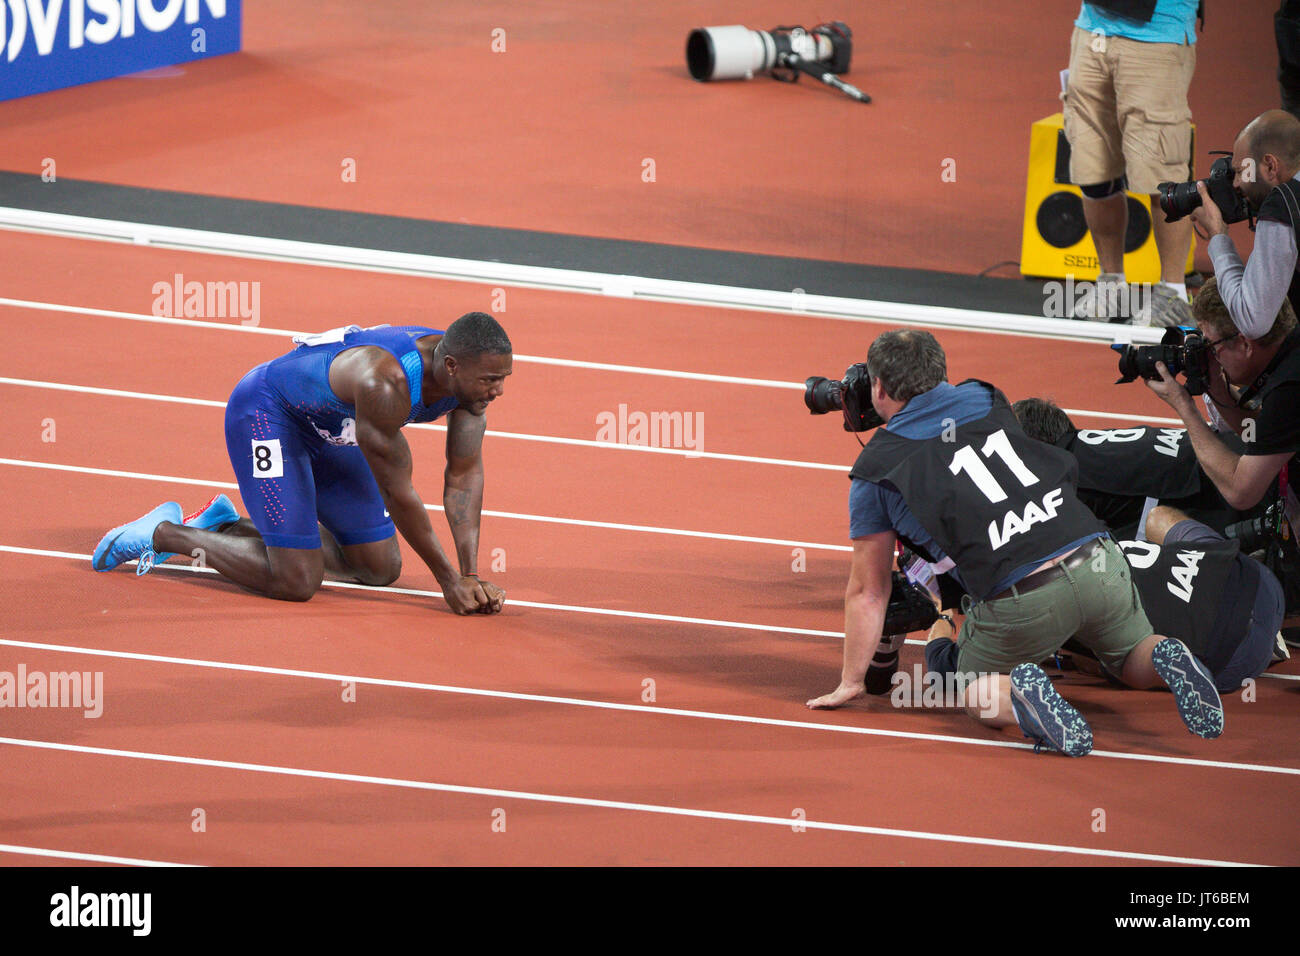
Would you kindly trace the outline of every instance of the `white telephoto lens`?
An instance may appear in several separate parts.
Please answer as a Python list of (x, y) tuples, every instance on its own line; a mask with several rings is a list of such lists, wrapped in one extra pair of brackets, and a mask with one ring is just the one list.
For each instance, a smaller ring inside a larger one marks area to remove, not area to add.
[(769, 33), (749, 29), (739, 25), (695, 29), (688, 37), (687, 52), (688, 69), (696, 80), (749, 79), (756, 73), (770, 69), (776, 58), (776, 47)]

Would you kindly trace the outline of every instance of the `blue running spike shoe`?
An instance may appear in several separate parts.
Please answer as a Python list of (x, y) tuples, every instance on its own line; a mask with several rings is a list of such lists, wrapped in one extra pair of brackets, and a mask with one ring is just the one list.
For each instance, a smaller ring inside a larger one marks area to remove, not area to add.
[(1207, 670), (1182, 641), (1172, 638), (1165, 638), (1156, 645), (1152, 653), (1152, 661), (1155, 669), (1173, 693), (1181, 717), (1190, 731), (1203, 738), (1212, 739), (1221, 736), (1224, 726), (1224, 715), (1220, 696)]
[(223, 493), (219, 493), (200, 509), (185, 517), (184, 522), (186, 526), (203, 530), (214, 530), (224, 525), (240, 521), (240, 516), (229, 497)]
[(1035, 741), (1035, 753), (1047, 746), (1070, 757), (1084, 756), (1091, 751), (1093, 742), (1092, 732), (1086, 720), (1056, 691), (1046, 673), (1037, 664), (1023, 663), (1014, 667), (1010, 675), (1013, 711), (1025, 736)]
[(183, 515), (181, 507), (177, 502), (167, 502), (140, 518), (114, 529), (107, 533), (97, 546), (92, 556), (92, 567), (97, 571), (107, 571), (130, 559), (138, 559), (137, 575), (146, 574), (152, 567), (156, 558), (152, 543), (152, 537), (159, 524), (166, 522), (181, 523)]
[[(227, 524), (237, 522), (240, 517), (228, 496), (220, 492), (198, 510), (186, 516), (182, 522), (185, 526), (202, 530), (213, 530)], [(153, 563), (163, 563), (175, 556), (175, 553), (157, 553)]]

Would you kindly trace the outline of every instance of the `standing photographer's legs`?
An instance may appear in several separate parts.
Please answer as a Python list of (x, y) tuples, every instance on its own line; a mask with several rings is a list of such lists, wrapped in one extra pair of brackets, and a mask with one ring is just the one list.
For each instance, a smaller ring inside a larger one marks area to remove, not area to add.
[(1193, 233), (1191, 217), (1185, 217), (1173, 223), (1166, 222), (1164, 214), (1160, 211), (1158, 193), (1150, 196), (1153, 213), (1153, 230), (1161, 265), (1161, 281), (1168, 285), (1181, 286), (1185, 283), (1187, 257), (1191, 247)]
[(1161, 285), (1154, 289), (1150, 316), (1140, 324), (1163, 326), (1190, 323), (1191, 317), (1186, 297), (1185, 276), (1192, 235), (1190, 219), (1168, 224), (1159, 208), (1157, 188), (1161, 182), (1183, 182), (1193, 177), (1191, 112), (1187, 96), (1196, 63), (1195, 45), (1188, 43), (1150, 43), (1114, 38), (1118, 58), (1114, 79), (1129, 189), (1151, 196), (1152, 230), (1160, 260)]
[[(1127, 197), (1121, 189), (1105, 198), (1090, 198), (1085, 190), (1083, 201), (1085, 218), (1097, 251), (1101, 274), (1121, 275), (1124, 271), (1124, 239), (1127, 227)], [(1084, 189), (1104, 190), (1107, 184), (1101, 184), (1097, 187), (1089, 186)]]

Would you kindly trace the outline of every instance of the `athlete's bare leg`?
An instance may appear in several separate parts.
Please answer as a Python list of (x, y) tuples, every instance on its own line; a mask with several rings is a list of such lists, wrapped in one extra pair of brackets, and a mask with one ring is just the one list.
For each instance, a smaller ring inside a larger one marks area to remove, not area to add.
[(395, 535), (378, 542), (342, 547), (327, 529), (321, 527), (322, 549), (267, 547), (251, 520), (243, 518), (219, 531), (206, 531), (166, 522), (159, 525), (153, 539), (155, 550), (200, 558), (204, 564), (243, 587), (271, 598), (294, 601), (305, 601), (315, 594), (324, 578), (376, 586), (391, 584), (400, 574), (401, 556)]
[(402, 560), (396, 535), (376, 542), (346, 546), (339, 545), (333, 535), (322, 525), (320, 529), (323, 547), (325, 575), (327, 579), (337, 581), (350, 581), (371, 586), (385, 586), (391, 584), (400, 575)]

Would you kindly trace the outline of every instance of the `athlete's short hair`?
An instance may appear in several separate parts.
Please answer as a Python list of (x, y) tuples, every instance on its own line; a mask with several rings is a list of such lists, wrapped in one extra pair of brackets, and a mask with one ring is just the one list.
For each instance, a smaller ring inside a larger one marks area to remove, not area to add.
[(874, 340), (869, 348), (867, 364), (870, 377), (879, 380), (886, 394), (896, 401), (905, 403), (915, 396), (925, 393), (947, 380), (946, 359), (942, 348), (933, 335), (923, 330), (903, 329), (883, 333)]
[(1056, 444), (1063, 436), (1076, 429), (1066, 412), (1049, 400), (1038, 398), (1026, 398), (1013, 403), (1011, 407), (1023, 430), (1028, 437), (1050, 444)]
[(513, 351), (511, 342), (502, 326), (490, 315), (480, 312), (470, 312), (455, 320), (445, 331), (441, 343), (445, 354), (461, 359), (473, 358), (483, 354), (509, 354)]

